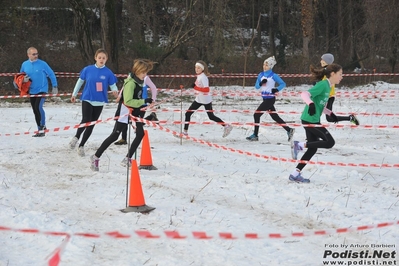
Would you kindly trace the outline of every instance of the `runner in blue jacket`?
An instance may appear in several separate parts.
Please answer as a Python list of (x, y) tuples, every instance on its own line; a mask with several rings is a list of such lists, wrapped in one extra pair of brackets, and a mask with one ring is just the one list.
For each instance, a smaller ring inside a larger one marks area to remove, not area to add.
[[(273, 72), (272, 69), (276, 63), (275, 56), (267, 58), (264, 62), (263, 67), (263, 71), (259, 73), (258, 77), (255, 84), (255, 88), (258, 90), (261, 89), (261, 94), (263, 101), (256, 110), (254, 114), (254, 121), (255, 125), (253, 134), (245, 139), (252, 141), (258, 141), (258, 136), (260, 119), (263, 114), (263, 112), (268, 111), (273, 112), (269, 114), (273, 120), (280, 124), (286, 124), (275, 111), (276, 111), (274, 106), (275, 100), (275, 93), (280, 91), (286, 87), (286, 83), (281, 79), (279, 75)], [(295, 130), (287, 126), (283, 126), (287, 133), (288, 137), (288, 141), (290, 141), (293, 135)], [(275, 86), (276, 82), (278, 85), (277, 89)]]
[(29, 59), (23, 62), (21, 66), (20, 71), (26, 73), (24, 81), (25, 82), (31, 81), (31, 84), (29, 88), (30, 100), (35, 119), (39, 132), (32, 136), (35, 137), (42, 137), (46, 135), (44, 131), (46, 128), (45, 124), (46, 120), (45, 113), (43, 106), (45, 101), (45, 97), (39, 95), (48, 94), (48, 77), (51, 81), (52, 87), (53, 87), (52, 91), (53, 95), (58, 93), (58, 85), (56, 77), (54, 72), (46, 62), (38, 58), (38, 51), (35, 47), (31, 47), (27, 49), (27, 54)]

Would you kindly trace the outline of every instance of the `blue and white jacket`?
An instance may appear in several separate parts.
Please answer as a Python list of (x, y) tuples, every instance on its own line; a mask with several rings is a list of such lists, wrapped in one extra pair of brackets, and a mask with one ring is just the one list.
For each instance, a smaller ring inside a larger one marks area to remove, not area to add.
[[(266, 70), (268, 71), (264, 71), (260, 72), (258, 76), (255, 85), (256, 90), (261, 89), (261, 95), (263, 99), (268, 99), (273, 98), (276, 96), (272, 93), (272, 89), (276, 87), (276, 82), (279, 86), (277, 87), (278, 91), (280, 91), (286, 87), (286, 83), (280, 78), (278, 74), (275, 73), (271, 70)], [(261, 86), (261, 81), (265, 79), (267, 79), (267, 82)]]

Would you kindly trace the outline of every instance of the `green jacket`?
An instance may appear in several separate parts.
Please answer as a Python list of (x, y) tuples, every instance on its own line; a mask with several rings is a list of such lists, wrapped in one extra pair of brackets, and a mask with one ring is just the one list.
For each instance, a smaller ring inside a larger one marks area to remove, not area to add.
[(123, 97), (123, 101), (126, 106), (134, 108), (138, 108), (144, 105), (145, 105), (145, 99), (142, 99), (143, 87), (144, 81), (140, 81), (136, 76), (132, 77), (132, 75), (129, 75), (124, 81)]
[(331, 88), (330, 89), (330, 84), (328, 80), (322, 80), (314, 85), (308, 92), (310, 93), (311, 97), (310, 97), (312, 101), (313, 101), (315, 105), (316, 113), (312, 116), (311, 117), (308, 113), (309, 106), (307, 104), (305, 107), (300, 119), (310, 123), (320, 123), (320, 118), (322, 114), (329, 97)]

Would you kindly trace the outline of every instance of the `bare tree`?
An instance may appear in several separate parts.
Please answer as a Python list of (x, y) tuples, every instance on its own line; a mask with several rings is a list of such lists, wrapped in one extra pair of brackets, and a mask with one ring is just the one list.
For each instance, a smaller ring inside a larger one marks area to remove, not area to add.
[(117, 25), (116, 2), (118, 1), (112, 0), (100, 0), (100, 7), (101, 29), (101, 38), (104, 49), (108, 52), (109, 56), (108, 63), (113, 71), (118, 71), (118, 52), (119, 48), (118, 43), (118, 38), (117, 31), (118, 33)]
[(199, 23), (197, 23), (190, 18), (193, 14), (193, 10), (198, 0), (188, 0), (184, 9), (178, 9), (174, 11), (170, 10), (170, 19), (168, 29), (168, 33), (166, 45), (163, 46), (162, 54), (157, 57), (156, 61), (160, 63), (164, 61), (168, 57), (178, 48), (183, 45), (196, 36), (203, 26)]
[(313, 4), (313, 0), (301, 0), (301, 16), (302, 34), (303, 42), (302, 53), (305, 58), (309, 58), (309, 44), (312, 39), (313, 39), (314, 27), (314, 21)]
[(68, 1), (72, 8), (74, 15), (74, 21), (75, 31), (78, 43), (80, 54), (81, 52), (82, 59), (85, 64), (89, 64), (89, 63), (93, 62), (93, 54), (92, 37), (89, 24), (89, 17), (87, 14), (85, 4), (83, 0), (68, 0)]
[(275, 34), (274, 29), (274, 24), (273, 26), (274, 20), (274, 2), (275, 1), (271, 0), (269, 2), (269, 31), (270, 49), (270, 54), (275, 55), (276, 55)]

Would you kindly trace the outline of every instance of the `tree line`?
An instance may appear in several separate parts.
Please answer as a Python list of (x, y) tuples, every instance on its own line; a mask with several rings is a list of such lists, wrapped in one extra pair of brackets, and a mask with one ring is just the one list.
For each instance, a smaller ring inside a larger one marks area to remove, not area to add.
[(349, 71), (357, 68), (363, 71), (395, 72), (398, 59), (399, 35), (399, 7), (396, 0), (337, 0), (333, 1), (311, 0), (104, 0), (22, 0), (18, 1), (0, 0), (0, 40), (1, 72), (17, 72), (22, 61), (26, 60), (26, 49), (31, 46), (38, 48), (41, 58), (49, 62), (55, 71), (79, 72), (83, 66), (93, 63), (93, 57), (95, 50), (101, 47), (106, 49), (109, 54), (108, 66), (116, 73), (129, 71), (134, 58), (148, 58), (158, 63), (152, 73), (192, 73), (193, 61), (201, 59), (210, 64), (212, 73), (230, 72), (239, 73), (255, 73), (261, 71), (263, 59), (274, 54), (278, 62), (276, 67), (280, 73), (307, 73), (311, 64), (318, 64), (321, 54), (328, 52), (334, 54), (336, 61)]

